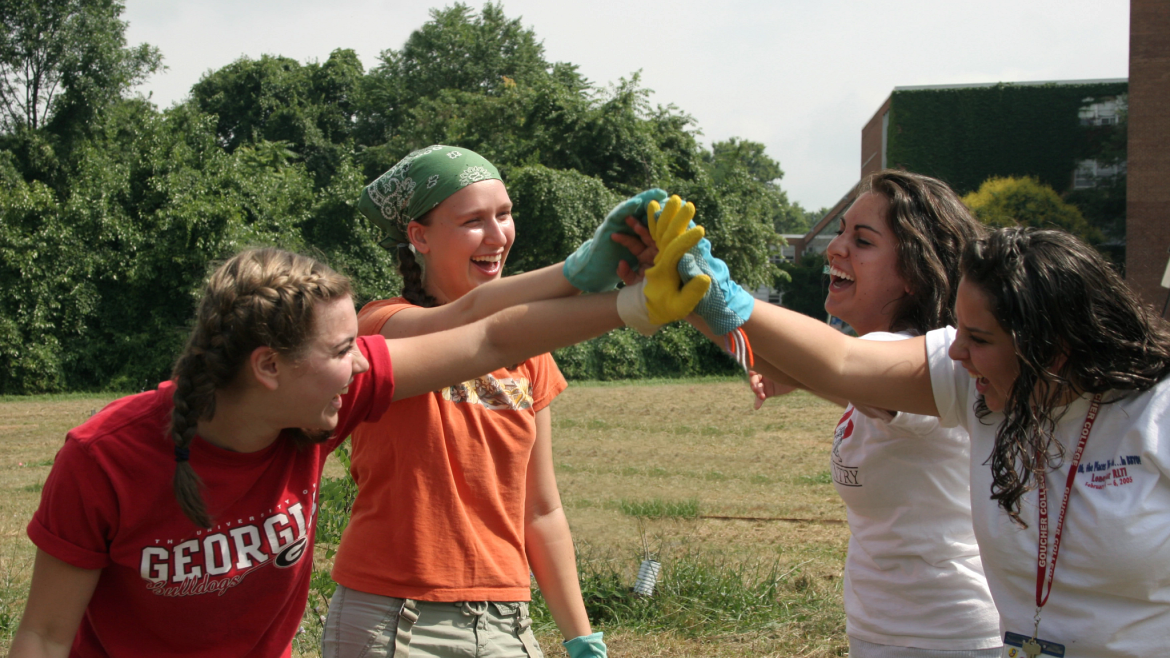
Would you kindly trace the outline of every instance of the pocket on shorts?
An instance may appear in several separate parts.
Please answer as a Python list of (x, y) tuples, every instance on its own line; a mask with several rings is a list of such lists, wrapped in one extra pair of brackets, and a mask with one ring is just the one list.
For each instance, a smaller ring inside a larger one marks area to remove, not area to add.
[(394, 658), (397, 635), (399, 613), (403, 605), (403, 599), (370, 594), (346, 588), (339, 585), (330, 603), (330, 607), (322, 640), (322, 658)]

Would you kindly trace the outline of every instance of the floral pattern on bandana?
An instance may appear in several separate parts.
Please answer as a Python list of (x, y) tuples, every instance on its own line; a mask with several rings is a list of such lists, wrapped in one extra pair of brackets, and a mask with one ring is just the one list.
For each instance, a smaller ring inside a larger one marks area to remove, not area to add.
[(492, 174), (485, 167), (479, 166), (469, 166), (459, 174), (459, 181), (464, 186), (484, 180), (492, 179)]
[(486, 180), (500, 180), (500, 173), (491, 163), (473, 151), (441, 145), (433, 145), (409, 154), (364, 189), (358, 204), (358, 210), (384, 232), (379, 244), (390, 249), (397, 243), (406, 242), (405, 231), (408, 224), (437, 206), (444, 200), (467, 185)]
[(389, 171), (366, 188), (371, 200), (378, 205), (384, 218), (395, 224), (405, 225), (410, 219), (403, 220), (412, 199), (416, 186), (415, 180), (408, 175), (414, 161), (421, 157), (440, 150), (442, 146), (432, 146), (424, 149), (416, 150), (404, 158)]

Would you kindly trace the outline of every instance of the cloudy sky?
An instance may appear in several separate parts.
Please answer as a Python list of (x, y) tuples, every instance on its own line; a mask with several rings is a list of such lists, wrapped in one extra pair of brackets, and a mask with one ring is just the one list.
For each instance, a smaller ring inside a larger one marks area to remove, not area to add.
[[(735, 136), (762, 142), (786, 172), (781, 184), (792, 199), (811, 209), (835, 204), (860, 174), (860, 130), (895, 86), (1127, 77), (1129, 3), (1125, 0), (725, 0), (719, 3), (690, 0), (591, 0), (573, 3), (549, 0), (504, 0), (505, 13), (533, 29), (544, 44), (547, 60), (573, 62), (592, 81), (605, 85), (639, 71), (656, 104), (673, 104), (694, 117), (706, 143)], [(125, 0), (129, 43), (150, 43), (160, 48), (169, 70), (152, 78), (140, 89), (163, 108), (183, 99), (200, 76), (240, 58), (274, 53), (304, 61), (326, 59), (333, 48), (354, 48), (368, 70), (382, 50), (400, 47), (411, 32), (427, 20), (429, 8), (449, 4), (387, 0), (204, 0)]]

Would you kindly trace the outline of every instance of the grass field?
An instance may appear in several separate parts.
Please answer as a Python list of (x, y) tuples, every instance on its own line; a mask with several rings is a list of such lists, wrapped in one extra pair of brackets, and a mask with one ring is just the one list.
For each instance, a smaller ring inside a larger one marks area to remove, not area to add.
[[(772, 401), (756, 412), (743, 382), (702, 381), (676, 383), (574, 384), (553, 403), (554, 454), (562, 497), (580, 553), (580, 567), (587, 603), (614, 656), (645, 657), (719, 656), (833, 656), (847, 653), (841, 597), (841, 573), (848, 538), (843, 505), (834, 492), (827, 472), (831, 430), (841, 410), (804, 393)], [(0, 399), (0, 652), (6, 652), (26, 597), (33, 551), (24, 529), (38, 503), (41, 488), (66, 429), (80, 423), (112, 397), (58, 396)], [(646, 550), (662, 563), (658, 592), (650, 599), (636, 599), (628, 592)], [(548, 656), (565, 656), (554, 628), (535, 605), (539, 638)], [(300, 655), (316, 655), (313, 641), (319, 631), (318, 613), (310, 608), (297, 649)], [(341, 477), (344, 469), (332, 459), (326, 476)], [(323, 550), (317, 553), (318, 568), (328, 569)], [(749, 517), (751, 521), (709, 517)]]

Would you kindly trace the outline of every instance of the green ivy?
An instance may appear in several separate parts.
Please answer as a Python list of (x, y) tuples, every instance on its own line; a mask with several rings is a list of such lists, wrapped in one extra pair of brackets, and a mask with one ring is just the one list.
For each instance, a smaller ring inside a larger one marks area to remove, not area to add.
[(1076, 160), (1096, 157), (1111, 126), (1096, 127), (1079, 125), (1078, 110), (1091, 101), (1127, 93), (1127, 82), (1114, 83), (1027, 85), (1000, 84), (990, 87), (893, 91), (891, 98), (887, 139), (887, 164), (943, 179), (961, 196), (977, 189), (983, 181), (993, 176), (1033, 177), (1061, 193), (1070, 189)]

